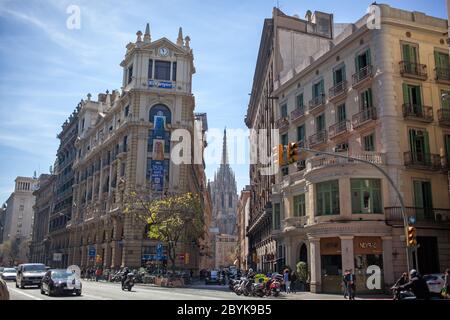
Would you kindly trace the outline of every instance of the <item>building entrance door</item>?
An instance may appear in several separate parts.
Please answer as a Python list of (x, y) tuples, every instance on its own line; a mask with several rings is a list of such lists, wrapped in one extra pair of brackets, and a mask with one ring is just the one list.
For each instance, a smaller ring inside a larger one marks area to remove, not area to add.
[(439, 273), (440, 271), (439, 254), (437, 241), (437, 237), (417, 237), (418, 249), (418, 271), (423, 275), (433, 273)]

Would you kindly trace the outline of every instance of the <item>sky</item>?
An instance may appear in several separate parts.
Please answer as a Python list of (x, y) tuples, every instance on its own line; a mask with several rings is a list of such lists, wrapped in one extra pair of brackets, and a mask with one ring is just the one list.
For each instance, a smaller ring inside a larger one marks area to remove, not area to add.
[[(193, 91), (196, 101), (196, 111), (208, 113), (208, 126), (217, 130), (245, 129), (244, 118), (247, 110), (264, 18), (271, 18), (273, 7), (278, 5), (287, 14), (303, 17), (308, 9), (333, 13), (335, 22), (342, 23), (354, 22), (363, 16), (372, 1), (356, 0), (343, 1), (317, 0), (217, 0), (211, 1), (189, 0), (140, 1), (104, 0), (100, 1), (82, 0), (0, 0), (0, 204), (4, 202), (14, 189), (14, 179), (18, 176), (33, 176), (48, 172), (55, 159), (59, 141), (56, 136), (61, 130), (61, 126), (81, 100), (90, 92), (95, 98), (98, 93), (121, 88), (122, 69), (119, 65), (124, 56), (127, 43), (135, 41), (138, 29), (144, 31), (146, 22), (150, 22), (152, 41), (165, 36), (175, 43), (180, 25), (185, 35), (189, 35), (194, 54), (196, 73), (193, 79)], [(433, 16), (446, 18), (445, 0), (385, 0), (386, 4), (403, 9), (420, 11)], [(236, 173), (238, 192), (249, 182), (248, 164), (234, 164), (233, 168)], [(67, 29), (66, 22), (70, 15), (67, 10), (73, 4), (80, 8), (80, 29)], [(212, 179), (218, 164), (207, 162), (207, 176)]]

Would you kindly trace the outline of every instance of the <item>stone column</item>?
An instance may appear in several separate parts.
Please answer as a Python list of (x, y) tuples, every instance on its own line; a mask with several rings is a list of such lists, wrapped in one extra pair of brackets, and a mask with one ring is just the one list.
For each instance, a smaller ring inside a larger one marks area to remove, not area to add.
[(81, 249), (81, 260), (80, 258), (81, 263), (80, 263), (82, 267), (86, 267), (87, 265), (87, 246), (82, 246)]
[(103, 267), (108, 269), (111, 264), (111, 260), (110, 251), (111, 246), (110, 242), (106, 242), (104, 246), (105, 252), (104, 251), (103, 263)]
[(310, 264), (309, 268), (311, 272), (311, 277), (310, 288), (312, 293), (321, 293), (322, 289), (321, 284), (321, 265), (320, 242), (320, 238), (309, 238), (310, 248)]
[(351, 199), (351, 193), (350, 178), (344, 177), (346, 178), (340, 178), (339, 181), (339, 194), (340, 194), (339, 198), (340, 214), (341, 217), (345, 217), (348, 221), (352, 219), (352, 214), (351, 201), (348, 200)]
[(382, 237), (383, 245), (383, 269), (384, 283), (385, 287), (389, 287), (394, 284), (395, 280), (394, 275), (393, 263), (392, 258), (392, 237), (390, 236), (384, 236), (386, 237)]
[(354, 253), (353, 242), (354, 236), (340, 236), (341, 241), (342, 261), (342, 268), (343, 270), (350, 269), (354, 271), (355, 271), (354, 266)]
[(143, 228), (131, 217), (127, 216), (124, 223), (124, 248), (122, 258), (122, 266), (133, 267), (140, 267), (141, 265), (142, 236), (142, 232)]

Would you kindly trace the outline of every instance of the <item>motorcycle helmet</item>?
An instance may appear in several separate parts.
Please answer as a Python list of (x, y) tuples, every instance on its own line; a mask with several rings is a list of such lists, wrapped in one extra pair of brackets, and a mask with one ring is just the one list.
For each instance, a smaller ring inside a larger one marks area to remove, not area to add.
[(413, 269), (410, 271), (410, 277), (412, 278), (417, 276), (418, 274), (417, 270)]
[(253, 269), (251, 267), (249, 270), (249, 273), (252, 273), (253, 271)]

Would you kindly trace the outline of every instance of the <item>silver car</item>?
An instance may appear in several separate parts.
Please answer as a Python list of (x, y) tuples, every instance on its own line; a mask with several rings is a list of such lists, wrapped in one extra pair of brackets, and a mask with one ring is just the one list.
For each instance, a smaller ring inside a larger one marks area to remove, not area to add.
[(26, 286), (36, 286), (40, 287), (43, 278), (46, 272), (46, 267), (44, 264), (34, 263), (28, 264), (20, 264), (17, 270), (16, 283), (16, 287), (22, 289)]
[(1, 278), (6, 281), (16, 281), (16, 269), (14, 268), (4, 268), (1, 274)]
[(424, 279), (427, 283), (430, 293), (435, 294), (440, 294), (440, 293), (444, 286), (444, 282), (445, 276), (442, 274), (427, 274), (429, 275), (424, 275)]

